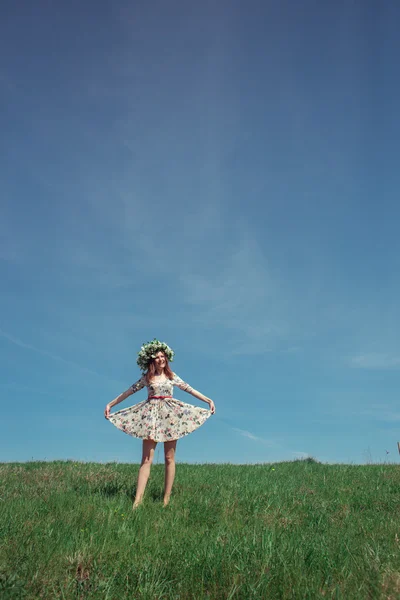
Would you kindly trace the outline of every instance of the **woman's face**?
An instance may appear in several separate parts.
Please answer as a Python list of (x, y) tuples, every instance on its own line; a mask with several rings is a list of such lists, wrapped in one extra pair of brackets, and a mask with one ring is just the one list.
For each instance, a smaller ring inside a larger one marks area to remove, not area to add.
[(161, 370), (161, 369), (165, 368), (166, 364), (166, 359), (164, 353), (161, 351), (157, 353), (155, 358), (154, 360), (157, 370)]

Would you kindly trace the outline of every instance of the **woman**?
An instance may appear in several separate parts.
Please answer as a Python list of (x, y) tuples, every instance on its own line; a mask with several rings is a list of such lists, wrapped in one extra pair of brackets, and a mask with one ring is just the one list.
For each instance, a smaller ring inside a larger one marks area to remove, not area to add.
[[(215, 413), (215, 406), (212, 400), (192, 388), (170, 370), (169, 361), (173, 361), (174, 351), (166, 344), (155, 339), (153, 341), (143, 345), (138, 355), (137, 364), (145, 374), (127, 390), (118, 396), (107, 405), (104, 414), (115, 426), (130, 435), (143, 439), (142, 459), (138, 477), (137, 488), (133, 508), (137, 508), (141, 503), (150, 472), (156, 446), (158, 442), (164, 442), (165, 468), (164, 507), (168, 505), (175, 475), (175, 456), (177, 440), (198, 428), (207, 420), (210, 415)], [(110, 415), (110, 409), (146, 386), (148, 390), (148, 398), (144, 401)], [(190, 405), (173, 398), (172, 393), (174, 385), (203, 401), (209, 405), (209, 410)]]

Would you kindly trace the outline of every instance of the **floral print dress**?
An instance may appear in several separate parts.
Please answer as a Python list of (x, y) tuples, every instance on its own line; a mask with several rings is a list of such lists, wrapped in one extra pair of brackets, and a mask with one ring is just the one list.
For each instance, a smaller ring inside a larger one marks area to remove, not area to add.
[[(176, 440), (192, 432), (202, 425), (211, 416), (211, 411), (181, 401), (172, 397), (174, 385), (186, 392), (190, 393), (193, 389), (175, 374), (172, 380), (166, 378), (154, 379), (148, 387), (148, 398), (137, 404), (110, 414), (109, 418), (110, 422), (127, 434), (139, 438), (161, 442)], [(143, 375), (138, 381), (131, 386), (133, 394), (146, 386), (146, 379)]]

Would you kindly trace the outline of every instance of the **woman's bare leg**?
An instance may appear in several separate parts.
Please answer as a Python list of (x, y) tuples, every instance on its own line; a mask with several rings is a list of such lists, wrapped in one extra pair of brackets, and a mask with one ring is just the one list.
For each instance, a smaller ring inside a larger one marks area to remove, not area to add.
[(157, 442), (150, 440), (143, 440), (142, 455), (141, 468), (140, 466), (138, 477), (136, 494), (133, 506), (134, 509), (142, 502), (143, 496), (149, 476), (150, 472), (151, 465), (153, 461), (155, 448), (156, 448)]
[(172, 440), (174, 441), (164, 442), (165, 466), (165, 475), (164, 498), (164, 506), (168, 505), (173, 484), (175, 475), (175, 454), (176, 450), (177, 440)]

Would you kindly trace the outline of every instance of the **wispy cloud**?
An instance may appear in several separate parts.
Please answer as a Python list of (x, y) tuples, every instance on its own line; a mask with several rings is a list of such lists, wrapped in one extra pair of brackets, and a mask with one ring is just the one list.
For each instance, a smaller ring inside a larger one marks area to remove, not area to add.
[(12, 92), (16, 91), (16, 86), (14, 82), (6, 75), (2, 72), (0, 72), (0, 87), (7, 91)]
[(273, 446), (275, 446), (275, 443), (271, 440), (254, 435), (254, 434), (247, 430), (245, 430), (238, 428), (232, 428), (233, 430), (234, 431), (238, 433), (242, 436), (253, 441), (272, 447)]
[(196, 320), (215, 328), (220, 328), (229, 332), (234, 340), (230, 354), (254, 354), (269, 351), (276, 340), (288, 332), (288, 326), (280, 310), (284, 301), (281, 295), (278, 283), (271, 276), (268, 267), (256, 242), (240, 231), (235, 239), (235, 247), (232, 253), (228, 252), (218, 258), (218, 269), (212, 269), (208, 273), (192, 272), (181, 273), (180, 281), (185, 302), (196, 310)]
[(371, 418), (377, 421), (386, 422), (400, 422), (400, 412), (391, 406), (386, 404), (379, 405), (375, 404), (370, 406), (371, 407), (359, 411), (359, 415), (363, 415)]
[(17, 346), (27, 350), (32, 351), (36, 353), (75, 368), (83, 372), (99, 377), (104, 378), (104, 376), (84, 366), (47, 351), (38, 348), (30, 344), (23, 341), (11, 334), (0, 329), (0, 337), (7, 339), (11, 343)]
[(13, 263), (18, 263), (21, 257), (22, 252), (21, 245), (13, 229), (7, 221), (6, 215), (2, 217), (2, 222), (0, 225), (0, 237), (1, 241), (0, 246), (0, 261), (3, 261)]
[(400, 369), (400, 356), (392, 354), (380, 353), (365, 353), (350, 357), (349, 362), (350, 366), (357, 368), (368, 369)]

